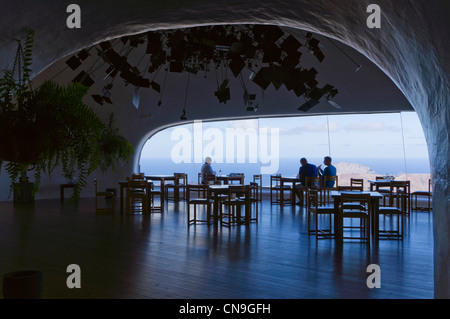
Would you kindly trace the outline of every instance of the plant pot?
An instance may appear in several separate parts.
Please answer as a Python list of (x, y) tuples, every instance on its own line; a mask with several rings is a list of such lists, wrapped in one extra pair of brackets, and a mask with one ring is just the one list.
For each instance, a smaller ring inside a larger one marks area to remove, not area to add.
[(42, 298), (43, 289), (44, 281), (43, 271), (31, 270), (26, 271), (17, 271), (8, 273), (3, 276), (3, 295), (4, 299), (38, 299)]
[(34, 204), (35, 197), (34, 196), (34, 183), (30, 182), (27, 182), (23, 183), (14, 183), (14, 204)]

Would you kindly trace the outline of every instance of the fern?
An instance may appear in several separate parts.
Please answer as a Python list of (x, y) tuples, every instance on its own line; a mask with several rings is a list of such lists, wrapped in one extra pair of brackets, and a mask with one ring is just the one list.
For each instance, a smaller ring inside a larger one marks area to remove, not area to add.
[(28, 167), (34, 166), (35, 192), (39, 188), (43, 172), (50, 177), (55, 168), (61, 166), (63, 171), (63, 176), (69, 180), (77, 179), (71, 199), (73, 203), (77, 201), (82, 191), (87, 185), (87, 177), (100, 167), (104, 171), (109, 168), (114, 168), (116, 162), (128, 161), (133, 151), (130, 143), (124, 138), (118, 134), (118, 130), (112, 128), (113, 118), (112, 114), (107, 126), (99, 119), (94, 110), (84, 103), (83, 99), (88, 92), (88, 88), (79, 83), (69, 83), (65, 85), (60, 85), (50, 81), (46, 81), (33, 90), (30, 79), (32, 60), (32, 48), (34, 32), (30, 31), (27, 35), (23, 47), (19, 41), (17, 57), (22, 58), (23, 68), (18, 80), (14, 80), (14, 71), (6, 70), (0, 80), (0, 171), (3, 161), (7, 162), (5, 168), (12, 184), (21, 176), (26, 175)]

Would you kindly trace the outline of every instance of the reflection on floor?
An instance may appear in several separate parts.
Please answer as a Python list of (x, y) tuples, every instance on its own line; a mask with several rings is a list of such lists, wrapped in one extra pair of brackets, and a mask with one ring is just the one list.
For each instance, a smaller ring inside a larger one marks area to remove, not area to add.
[[(32, 208), (14, 208), (11, 203), (0, 203), (0, 238), (1, 242), (0, 267), (1, 274), (14, 270), (31, 269), (43, 270), (45, 277), (44, 298), (175, 298), (179, 299), (214, 298), (265, 298), (269, 299), (302, 298), (433, 298), (433, 242), (431, 213), (415, 212), (405, 222), (406, 237), (403, 241), (381, 240), (368, 249), (364, 243), (344, 243), (342, 250), (337, 248), (333, 240), (316, 240), (307, 234), (306, 215), (299, 206), (277, 206), (265, 201), (260, 205), (260, 221), (247, 227), (243, 226), (228, 228), (200, 225), (187, 227), (185, 203), (168, 203), (164, 214), (121, 216), (117, 211), (115, 216), (96, 216), (94, 212), (94, 199), (82, 199), (77, 207), (60, 204), (59, 200), (38, 200)], [(67, 267), (70, 263), (81, 266), (81, 289), (70, 289), (66, 287)], [(366, 282), (368, 275), (365, 268), (370, 264), (378, 264), (381, 268), (381, 288), (368, 289)]]

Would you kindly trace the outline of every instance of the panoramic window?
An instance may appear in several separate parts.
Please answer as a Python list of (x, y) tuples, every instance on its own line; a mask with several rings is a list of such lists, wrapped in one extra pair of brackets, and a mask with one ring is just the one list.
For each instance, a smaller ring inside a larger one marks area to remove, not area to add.
[(393, 176), (398, 180), (406, 179), (411, 180), (411, 191), (426, 189), (430, 171), (427, 148), (421, 125), (415, 112), (343, 115), (325, 115), (317, 116), (268, 118), (206, 122), (199, 121), (162, 130), (151, 137), (143, 148), (140, 160), (140, 171), (146, 174), (172, 174), (178, 172), (188, 173), (189, 182), (198, 182), (198, 174), (206, 156), (210, 156), (213, 160), (212, 165), (217, 174), (245, 173), (245, 183), (253, 181), (253, 175), (263, 174), (263, 185), (269, 185), (271, 175), (296, 176), (299, 168), (299, 160), (302, 156), (317, 166), (323, 164), (323, 156), (331, 156), (338, 173), (340, 185), (348, 185), (351, 177), (366, 179), (365, 188), (369, 185), (367, 181), (378, 176)]

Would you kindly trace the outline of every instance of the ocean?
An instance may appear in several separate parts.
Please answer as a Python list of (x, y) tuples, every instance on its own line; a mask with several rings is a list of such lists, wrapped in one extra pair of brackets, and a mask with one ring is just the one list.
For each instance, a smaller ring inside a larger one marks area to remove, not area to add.
[[(406, 173), (411, 174), (430, 174), (430, 167), (428, 158), (407, 158), (405, 168), (405, 160), (401, 158), (333, 158), (333, 163), (341, 173), (373, 173), (379, 175), (389, 174), (394, 176)], [(198, 163), (175, 163), (169, 158), (141, 158), (140, 165), (140, 172), (144, 172), (147, 175), (163, 175), (177, 173), (187, 173), (190, 182), (197, 182), (197, 176), (200, 171), (202, 164)], [(232, 173), (244, 173), (246, 177), (244, 182), (248, 183), (253, 180), (253, 175), (261, 174), (261, 168), (265, 166), (268, 167), (268, 164), (250, 163), (214, 163), (213, 161), (212, 166), (217, 174), (226, 175)], [(293, 176), (297, 175), (299, 167), (299, 158), (279, 158), (278, 169), (271, 174), (281, 174), (284, 176)], [(323, 163), (323, 158), (308, 158), (308, 162), (318, 166)], [(264, 185), (268, 184), (270, 174), (263, 174)]]

